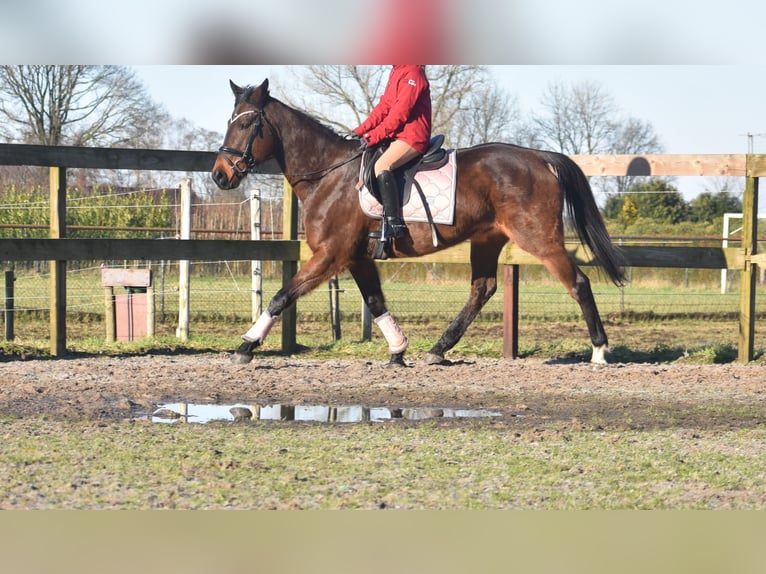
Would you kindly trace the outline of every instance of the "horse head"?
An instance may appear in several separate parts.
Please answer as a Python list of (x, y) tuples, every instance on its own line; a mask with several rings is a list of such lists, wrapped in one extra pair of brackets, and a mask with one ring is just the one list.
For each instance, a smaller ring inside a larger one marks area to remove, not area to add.
[(235, 189), (245, 176), (260, 164), (274, 157), (277, 140), (274, 129), (264, 113), (264, 107), (269, 100), (268, 78), (256, 87), (241, 87), (230, 80), (230, 85), (235, 98), (234, 110), (228, 124), (223, 144), (218, 151), (218, 155), (212, 170), (212, 178), (220, 189)]

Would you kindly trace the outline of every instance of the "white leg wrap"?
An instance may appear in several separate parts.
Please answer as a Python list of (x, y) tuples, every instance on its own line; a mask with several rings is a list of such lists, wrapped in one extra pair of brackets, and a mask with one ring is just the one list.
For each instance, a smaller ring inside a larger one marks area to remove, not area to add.
[(254, 325), (242, 336), (243, 340), (250, 342), (263, 342), (276, 321), (276, 318), (271, 316), (268, 311), (264, 311)]
[(605, 354), (609, 349), (604, 345), (596, 347), (594, 345), (592, 354), (591, 363), (596, 364), (607, 364), (606, 357), (605, 359)]
[(388, 311), (374, 320), (378, 326), (389, 345), (389, 349), (393, 355), (403, 352), (408, 346), (408, 340), (395, 320)]

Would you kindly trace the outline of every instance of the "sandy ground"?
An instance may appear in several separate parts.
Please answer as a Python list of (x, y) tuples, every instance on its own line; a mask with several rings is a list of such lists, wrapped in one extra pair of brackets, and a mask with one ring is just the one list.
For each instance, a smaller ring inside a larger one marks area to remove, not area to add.
[(74, 356), (67, 358), (39, 360), (0, 359), (0, 416), (49, 417), (60, 419), (123, 419), (148, 416), (159, 406), (176, 400), (199, 404), (273, 404), (387, 407), (396, 409), (413, 407), (493, 409), (503, 414), (496, 419), (527, 427), (590, 428), (637, 428), (682, 427), (704, 429), (749, 428), (766, 424), (766, 371), (762, 363), (743, 365), (612, 364), (607, 366), (528, 359), (462, 359), (446, 365), (430, 366), (418, 357), (409, 357), (407, 367), (387, 367), (386, 362), (351, 359), (306, 359), (298, 357), (258, 357), (248, 365), (232, 365), (226, 352), (193, 354), (159, 354), (119, 357)]

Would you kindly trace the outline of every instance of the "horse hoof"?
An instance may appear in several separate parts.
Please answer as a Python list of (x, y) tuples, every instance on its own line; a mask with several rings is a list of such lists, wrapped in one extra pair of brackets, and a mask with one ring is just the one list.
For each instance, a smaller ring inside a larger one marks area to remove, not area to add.
[(231, 355), (231, 360), (233, 364), (247, 364), (251, 362), (253, 358), (253, 353), (245, 353), (237, 351)]
[(433, 353), (428, 353), (425, 359), (427, 365), (439, 365), (444, 363), (445, 361), (444, 357)]
[(385, 367), (406, 367), (406, 363), (404, 361), (403, 357), (404, 353), (400, 353), (396, 354), (392, 354), (391, 358)]

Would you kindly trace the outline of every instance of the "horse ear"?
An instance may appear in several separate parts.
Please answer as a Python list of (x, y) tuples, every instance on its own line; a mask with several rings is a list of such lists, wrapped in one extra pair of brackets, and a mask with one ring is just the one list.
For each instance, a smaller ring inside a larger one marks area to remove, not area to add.
[(264, 97), (269, 95), (269, 81), (267, 77), (258, 88), (262, 91), (261, 92)]
[(235, 96), (235, 97), (239, 97), (244, 91), (244, 90), (245, 89), (240, 87), (231, 80), (230, 81), (230, 86), (232, 91)]

